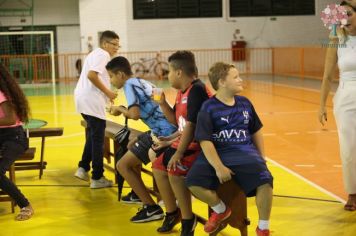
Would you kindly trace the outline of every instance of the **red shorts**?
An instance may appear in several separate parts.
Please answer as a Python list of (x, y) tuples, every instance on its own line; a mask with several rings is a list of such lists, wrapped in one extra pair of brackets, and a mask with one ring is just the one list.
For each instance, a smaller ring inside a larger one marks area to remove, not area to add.
[(159, 170), (169, 172), (167, 173), (171, 175), (182, 176), (186, 176), (197, 157), (200, 154), (201, 150), (189, 150), (185, 152), (180, 165), (178, 164), (176, 168), (176, 170), (171, 169), (167, 171), (167, 166), (169, 161), (176, 151), (176, 149), (169, 147), (165, 152), (158, 156), (156, 160), (152, 163), (152, 168)]

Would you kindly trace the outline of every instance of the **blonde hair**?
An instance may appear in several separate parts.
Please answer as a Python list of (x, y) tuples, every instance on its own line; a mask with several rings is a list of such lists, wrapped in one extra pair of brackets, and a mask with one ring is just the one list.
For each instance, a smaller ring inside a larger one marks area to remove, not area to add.
[(346, 29), (341, 28), (337, 28), (336, 32), (336, 36), (334, 36), (330, 34), (329, 37), (329, 42), (335, 44), (344, 44), (346, 40), (348, 34), (347, 33), (345, 30)]
[(222, 62), (216, 62), (210, 67), (208, 75), (210, 82), (212, 86), (215, 90), (218, 90), (219, 88), (218, 83), (220, 79), (225, 79), (228, 74), (230, 69), (235, 67), (234, 65)]

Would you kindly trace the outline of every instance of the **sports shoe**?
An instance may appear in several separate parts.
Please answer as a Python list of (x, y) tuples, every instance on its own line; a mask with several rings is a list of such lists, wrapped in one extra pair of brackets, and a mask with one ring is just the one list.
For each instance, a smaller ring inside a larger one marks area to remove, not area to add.
[(157, 229), (157, 232), (162, 233), (169, 233), (174, 227), (176, 225), (181, 221), (181, 213), (179, 208), (177, 208), (177, 210), (173, 213), (168, 214), (166, 213), (162, 226)]
[(162, 208), (158, 205), (151, 205), (153, 206), (147, 205), (145, 205), (141, 208), (140, 208), (136, 215), (130, 219), (132, 221), (130, 222), (140, 223), (147, 222), (151, 221), (158, 220), (162, 219), (164, 216)]
[(140, 199), (132, 189), (131, 192), (127, 194), (128, 195), (122, 197), (121, 200), (122, 202), (130, 204), (140, 204), (143, 202)]
[(79, 167), (75, 173), (74, 176), (80, 179), (88, 182), (89, 180), (89, 175), (87, 171), (85, 171), (85, 169), (81, 167)]
[(256, 230), (256, 236), (269, 236), (270, 235), (270, 231), (268, 229), (262, 230), (257, 227)]
[(208, 220), (205, 224), (204, 227), (204, 231), (209, 234), (214, 232), (218, 229), (220, 224), (231, 215), (231, 210), (227, 205), (226, 208), (225, 212), (219, 214), (213, 211), (212, 211), (211, 215)]
[(98, 180), (96, 180), (92, 179), (90, 184), (90, 188), (95, 189), (108, 187), (112, 187), (113, 183), (112, 181), (107, 179), (104, 176), (102, 177)]
[(182, 227), (180, 236), (194, 236), (194, 231), (197, 224), (197, 218), (195, 214), (192, 219), (187, 220), (183, 219), (182, 220)]

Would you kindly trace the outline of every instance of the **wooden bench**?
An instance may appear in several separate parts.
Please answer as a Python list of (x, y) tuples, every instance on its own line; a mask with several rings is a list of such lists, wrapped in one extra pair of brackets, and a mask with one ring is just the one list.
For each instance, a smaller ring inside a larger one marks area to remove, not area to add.
[[(113, 167), (109, 164), (111, 164), (111, 158), (113, 157), (115, 161), (115, 155), (113, 155), (117, 152), (118, 148), (118, 147), (114, 141), (112, 145), (113, 146), (113, 150), (111, 152), (111, 141), (113, 140), (116, 133), (123, 128), (123, 126), (114, 122), (110, 121), (106, 121), (106, 125), (104, 143), (104, 157), (107, 161), (107, 163), (104, 163), (104, 167), (109, 170), (115, 173), (115, 175), (117, 174), (116, 169), (116, 163), (114, 163)], [(159, 199), (160, 199), (160, 196), (158, 192), (158, 189), (155, 183), (152, 172), (142, 167), (141, 171), (146, 174), (151, 176), (153, 179), (153, 184), (152, 188), (147, 188), (148, 191), (153, 195)], [(140, 135), (143, 132), (133, 129), (130, 128), (130, 139), (132, 139)], [(85, 120), (81, 120), (81, 125), (86, 128), (88, 126), (87, 125)]]
[[(247, 226), (250, 225), (250, 221), (247, 217), (247, 204), (246, 197), (244, 193), (240, 187), (232, 180), (231, 180), (219, 186), (217, 193), (224, 203), (232, 209), (232, 213), (230, 217), (226, 221), (222, 223), (219, 229), (215, 233), (210, 235), (215, 235), (218, 233), (228, 225), (232, 227), (240, 230), (241, 236), (247, 236), (248, 234), (247, 230)], [(213, 209), (209, 208), (209, 216), (212, 210)]]
[[(250, 223), (247, 217), (247, 204), (246, 197), (240, 188), (232, 181), (228, 181), (230, 182), (225, 183), (219, 187), (218, 192), (219, 197), (232, 209), (232, 213), (228, 220), (225, 221), (219, 229), (215, 233), (210, 235), (215, 235), (225, 228), (228, 224), (233, 227), (239, 229), (242, 236), (247, 236), (247, 227)], [(116, 153), (118, 146), (113, 142), (113, 149), (111, 152), (111, 140), (113, 140), (116, 133), (124, 127), (124, 126), (114, 122), (106, 120), (106, 124), (104, 144), (104, 156), (109, 164), (111, 163), (111, 157), (114, 157), (114, 153)], [(148, 191), (153, 195), (159, 200), (160, 199), (160, 195), (151, 171), (145, 168), (142, 168), (142, 172), (149, 175), (153, 178), (153, 187), (147, 187)], [(131, 132), (130, 135), (130, 139), (134, 138), (143, 133), (130, 127)], [(104, 166), (109, 170), (115, 172), (116, 162), (113, 167), (105, 163)], [(197, 215), (198, 221), (203, 224), (205, 224), (207, 220), (201, 216)], [(83, 119), (80, 124), (86, 128), (86, 123)], [(211, 210), (208, 208), (209, 215)]]
[(63, 134), (63, 128), (37, 128), (33, 129), (29, 129), (29, 137), (32, 138), (41, 138), (41, 140), (40, 161), (34, 162), (36, 161), (27, 161), (34, 159), (21, 159), (21, 162), (16, 162), (15, 165), (15, 169), (16, 171), (29, 170), (39, 169), (39, 176), (40, 180), (43, 174), (43, 169), (45, 169), (47, 164), (48, 163), (44, 161), (44, 157), (45, 143), (46, 137), (62, 136)]
[[(33, 160), (35, 155), (36, 148), (30, 148), (26, 150), (24, 154), (17, 159), (15, 163), (13, 163), (10, 167), (8, 171), (9, 175), (9, 179), (14, 183), (16, 183), (15, 172), (17, 163), (16, 162), (19, 161), (24, 161)], [(0, 190), (0, 202), (5, 202), (10, 201), (11, 203), (11, 209), (12, 213), (14, 213), (16, 204), (14, 200), (8, 195), (4, 191)]]

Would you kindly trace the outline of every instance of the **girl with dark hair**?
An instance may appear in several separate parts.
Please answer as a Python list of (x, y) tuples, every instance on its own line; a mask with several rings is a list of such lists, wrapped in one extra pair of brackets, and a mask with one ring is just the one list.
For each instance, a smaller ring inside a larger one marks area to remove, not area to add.
[(4, 66), (0, 63), (0, 188), (10, 196), (17, 204), (21, 208), (20, 212), (15, 219), (21, 221), (30, 219), (35, 212), (29, 202), (12, 181), (7, 178), (6, 172), (16, 159), (23, 154), (28, 147), (28, 139), (22, 127), (23, 122), (27, 122), (29, 115), (29, 108), (27, 100), (21, 89)]

